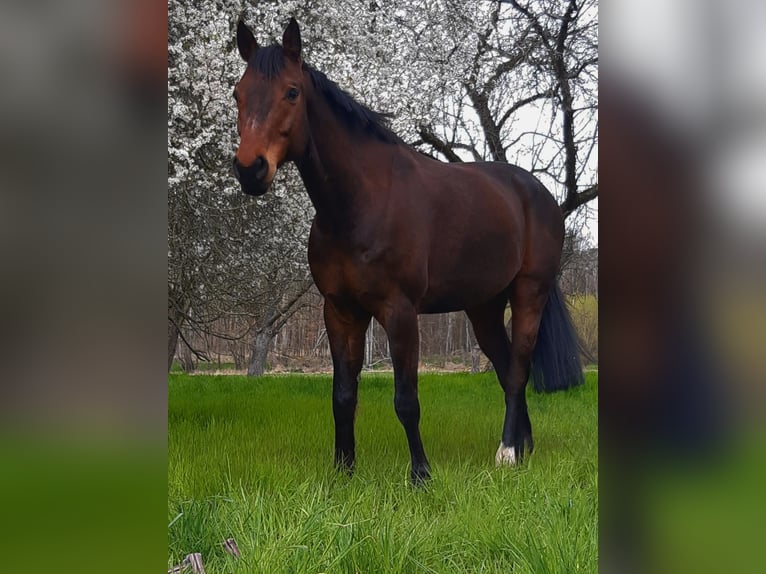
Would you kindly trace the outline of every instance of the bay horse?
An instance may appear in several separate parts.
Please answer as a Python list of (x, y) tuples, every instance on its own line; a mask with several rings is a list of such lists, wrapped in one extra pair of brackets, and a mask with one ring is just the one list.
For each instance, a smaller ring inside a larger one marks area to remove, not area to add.
[[(406, 434), (411, 457), (411, 480), (418, 484), (430, 477), (430, 469), (419, 431), (420, 410), (417, 384), (419, 353), (418, 314), (466, 311), (479, 345), (493, 365), (505, 397), (505, 418), (495, 463), (513, 465), (534, 449), (525, 393), (530, 371), (536, 389), (550, 391), (571, 387), (583, 382), (579, 345), (556, 281), (564, 237), (563, 215), (554, 198), (534, 176), (519, 167), (501, 163), (442, 163), (408, 146), (387, 127), (384, 116), (365, 107), (302, 59), (300, 29), (293, 17), (284, 31), (282, 44), (259, 47), (251, 30), (240, 19), (235, 36), (239, 53), (248, 66), (233, 91), (237, 103), (239, 143), (232, 167), (244, 193), (256, 196), (266, 193), (278, 168), (287, 161), (295, 162), (315, 210), (308, 246), (308, 259), (314, 280), (324, 299), (324, 319), (333, 362), (333, 411), (335, 426), (335, 464), (351, 473), (355, 463), (354, 421), (366, 330), (373, 316), (384, 328), (389, 340), (394, 373), (394, 408)], [(512, 309), (510, 341), (503, 320), (507, 303)]]

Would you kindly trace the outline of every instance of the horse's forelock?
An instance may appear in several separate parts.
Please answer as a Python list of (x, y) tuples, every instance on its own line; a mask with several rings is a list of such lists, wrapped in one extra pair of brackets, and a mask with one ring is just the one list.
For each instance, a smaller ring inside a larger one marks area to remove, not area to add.
[(251, 57), (248, 65), (257, 71), (261, 73), (268, 79), (273, 79), (279, 76), (284, 68), (284, 53), (282, 47), (277, 44), (259, 48)]

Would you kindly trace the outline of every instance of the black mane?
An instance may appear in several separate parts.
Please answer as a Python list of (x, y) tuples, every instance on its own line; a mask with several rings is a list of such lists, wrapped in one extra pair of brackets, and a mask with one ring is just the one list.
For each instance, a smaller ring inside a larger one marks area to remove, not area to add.
[[(371, 110), (357, 101), (349, 94), (332, 81), (323, 73), (311, 67), (304, 62), (302, 67), (308, 74), (317, 93), (322, 95), (329, 104), (334, 113), (351, 130), (369, 134), (387, 143), (395, 143), (400, 141), (399, 137), (391, 131), (387, 124), (390, 115)], [(284, 55), (281, 45), (275, 44), (270, 46), (259, 48), (251, 58), (248, 65), (264, 75), (268, 79), (276, 78), (282, 71), (284, 67)]]

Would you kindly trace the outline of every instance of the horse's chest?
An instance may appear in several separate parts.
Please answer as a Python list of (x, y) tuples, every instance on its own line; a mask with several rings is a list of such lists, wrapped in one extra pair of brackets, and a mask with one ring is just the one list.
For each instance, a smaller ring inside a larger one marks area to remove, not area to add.
[(314, 278), (321, 292), (326, 292), (350, 289), (356, 291), (361, 289), (370, 290), (375, 284), (380, 282), (384, 266), (384, 255), (373, 250), (358, 250), (354, 251), (335, 248), (329, 246), (318, 250), (310, 256), (309, 260)]
[(398, 288), (403, 281), (407, 282), (402, 272), (403, 267), (401, 257), (382, 247), (351, 247), (341, 244), (315, 241), (309, 251), (309, 262), (315, 282), (320, 292), (326, 296), (350, 298), (367, 307), (373, 307), (378, 302), (387, 298), (393, 290)]

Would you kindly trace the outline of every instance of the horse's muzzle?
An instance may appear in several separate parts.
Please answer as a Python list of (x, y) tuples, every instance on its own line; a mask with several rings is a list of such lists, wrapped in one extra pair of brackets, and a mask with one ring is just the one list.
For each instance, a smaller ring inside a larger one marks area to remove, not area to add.
[(267, 191), (270, 186), (271, 181), (265, 180), (269, 172), (268, 160), (259, 155), (254, 162), (249, 166), (245, 166), (240, 163), (235, 156), (233, 160), (233, 171), (235, 176), (240, 183), (244, 193), (249, 195), (258, 196), (262, 195)]

